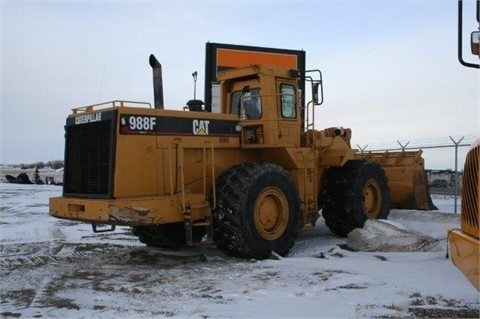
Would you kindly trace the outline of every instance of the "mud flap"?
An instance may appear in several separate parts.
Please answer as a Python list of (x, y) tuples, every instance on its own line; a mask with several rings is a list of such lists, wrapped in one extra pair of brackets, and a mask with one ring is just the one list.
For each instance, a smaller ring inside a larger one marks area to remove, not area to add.
[(407, 151), (391, 152), (387, 151), (379, 153), (368, 152), (356, 154), (357, 158), (360, 158), (377, 162), (381, 165), (384, 170), (387, 177), (390, 190), (391, 204), (391, 208), (400, 209), (433, 210), (439, 209), (433, 203), (428, 186), (428, 181), (424, 166), (424, 160), (422, 157), (422, 150), (416, 151)]

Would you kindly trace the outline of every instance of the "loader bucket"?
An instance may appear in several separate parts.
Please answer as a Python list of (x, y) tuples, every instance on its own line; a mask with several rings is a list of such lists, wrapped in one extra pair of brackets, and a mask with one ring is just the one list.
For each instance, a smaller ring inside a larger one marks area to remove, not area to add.
[(431, 210), (439, 209), (433, 204), (428, 186), (428, 181), (424, 166), (424, 160), (421, 156), (422, 150), (416, 151), (405, 151), (391, 152), (387, 151), (378, 153), (369, 152), (357, 153), (357, 158), (360, 158), (377, 162), (381, 165), (384, 170), (387, 177), (390, 190), (391, 208), (402, 209)]

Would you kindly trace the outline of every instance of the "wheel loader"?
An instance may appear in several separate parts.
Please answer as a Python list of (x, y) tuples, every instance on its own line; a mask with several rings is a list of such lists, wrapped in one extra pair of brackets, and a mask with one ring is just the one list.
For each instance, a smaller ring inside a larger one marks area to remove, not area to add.
[[(454, 265), (459, 268), (476, 289), (480, 291), (480, 139), (477, 139), (472, 145), (466, 157), (463, 174), (462, 187), (462, 204), (460, 218), (460, 228), (448, 230), (448, 243), (451, 251), (450, 255)], [(465, 61), (462, 53), (462, 41), (463, 5), (462, 1), (458, 1), (458, 59), (462, 66), (479, 69), (480, 63), (471, 63)], [(472, 54), (477, 57), (480, 57), (479, 53), (480, 31), (473, 31), (471, 35), (470, 45)], [(480, 23), (480, 1), (476, 0), (476, 15), (477, 23)]]
[[(304, 225), (314, 225), (321, 215), (334, 235), (345, 236), (356, 227), (362, 227), (366, 219), (387, 218), (390, 207), (415, 207), (432, 208), (420, 151), (376, 154), (358, 152), (351, 147), (352, 132), (349, 128), (333, 127), (315, 130), (314, 108), (323, 102), (322, 73), (318, 70), (305, 70), (305, 52), (297, 51), (208, 43), (206, 68), (208, 76), (205, 104), (201, 100), (191, 99), (182, 110), (163, 109), (163, 89), (161, 65), (154, 56), (150, 57), (154, 80), (154, 108), (148, 103), (117, 101), (75, 108), (65, 121), (65, 158), (63, 196), (50, 199), (50, 216), (91, 223), (94, 232), (109, 231), (119, 225), (132, 227), (132, 231), (145, 245), (167, 247), (213, 243), (224, 253), (237, 257), (263, 259), (273, 253), (286, 256)], [(307, 102), (306, 91), (311, 95)]]
[(460, 219), (460, 228), (448, 230), (448, 242), (450, 249), (450, 254), (453, 262), (462, 272), (473, 285), (480, 291), (480, 273), (479, 269), (480, 257), (480, 197), (480, 139), (478, 139), (472, 146), (466, 157), (464, 168), (462, 188), (462, 205)]

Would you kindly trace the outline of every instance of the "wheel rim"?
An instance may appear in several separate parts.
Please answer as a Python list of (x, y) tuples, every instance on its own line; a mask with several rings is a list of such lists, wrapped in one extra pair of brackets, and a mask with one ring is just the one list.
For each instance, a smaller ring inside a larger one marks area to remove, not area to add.
[(369, 179), (365, 185), (363, 189), (362, 195), (363, 209), (365, 215), (370, 219), (377, 218), (381, 210), (382, 196), (380, 184), (374, 179)]
[(263, 238), (269, 240), (273, 240), (279, 238), (284, 232), (287, 226), (288, 216), (289, 213), (288, 208), (288, 202), (284, 194), (280, 189), (273, 187), (268, 187), (261, 192), (255, 201), (254, 212), (254, 221), (256, 229)]

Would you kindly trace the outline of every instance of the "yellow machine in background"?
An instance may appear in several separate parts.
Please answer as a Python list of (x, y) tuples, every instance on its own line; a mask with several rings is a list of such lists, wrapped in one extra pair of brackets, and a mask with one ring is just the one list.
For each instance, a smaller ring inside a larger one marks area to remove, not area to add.
[(480, 212), (480, 138), (472, 147), (466, 157), (464, 168), (462, 190), (462, 199), (461, 220), (460, 229), (453, 229), (448, 231), (448, 237), (451, 257), (453, 262), (464, 274), (479, 291), (480, 289), (480, 274), (479, 270), (480, 254), (480, 226), (479, 228)]
[[(418, 205), (417, 188), (426, 189), (426, 181), (416, 178), (423, 170), (423, 160), (418, 152), (407, 152), (359, 155), (350, 145), (351, 129), (337, 127), (315, 130), (313, 107), (323, 102), (322, 76), (319, 70), (305, 71), (305, 52), (297, 51), (215, 44), (208, 43), (207, 48), (207, 84), (205, 109), (201, 100), (190, 100), (183, 111), (163, 109), (161, 65), (152, 55), (150, 61), (154, 76), (155, 108), (146, 103), (116, 101), (74, 109), (66, 121), (64, 182), (63, 197), (50, 198), (50, 214), (55, 217), (90, 222), (95, 232), (104, 231), (97, 225), (111, 225), (110, 231), (117, 225), (131, 226), (141, 242), (154, 246), (194, 245), (211, 241), (226, 254), (249, 258), (266, 258), (272, 251), (283, 256), (289, 251), (303, 226), (316, 224), (320, 210), (328, 226), (336, 235), (345, 236), (354, 228), (362, 227), (366, 219), (388, 218), (391, 195), (393, 205)], [(306, 104), (305, 83), (310, 85), (311, 97)], [(425, 196), (422, 204), (425, 209), (429, 206)]]
[[(448, 240), (451, 251), (451, 257), (453, 262), (462, 272), (476, 288), (480, 291), (480, 272), (479, 268), (480, 258), (480, 165), (480, 138), (472, 146), (466, 157), (463, 174), (462, 195), (462, 203), (460, 221), (460, 229), (452, 229), (448, 231)], [(463, 4), (461, 0), (458, 3), (458, 29), (459, 33), (458, 42), (458, 58), (461, 64), (467, 67), (480, 69), (480, 64), (471, 63), (464, 61), (462, 50), (462, 38)], [(480, 31), (475, 31), (471, 33), (471, 53), (475, 56), (480, 57), (479, 53)], [(477, 23), (480, 23), (480, 2), (476, 0), (476, 15)]]

